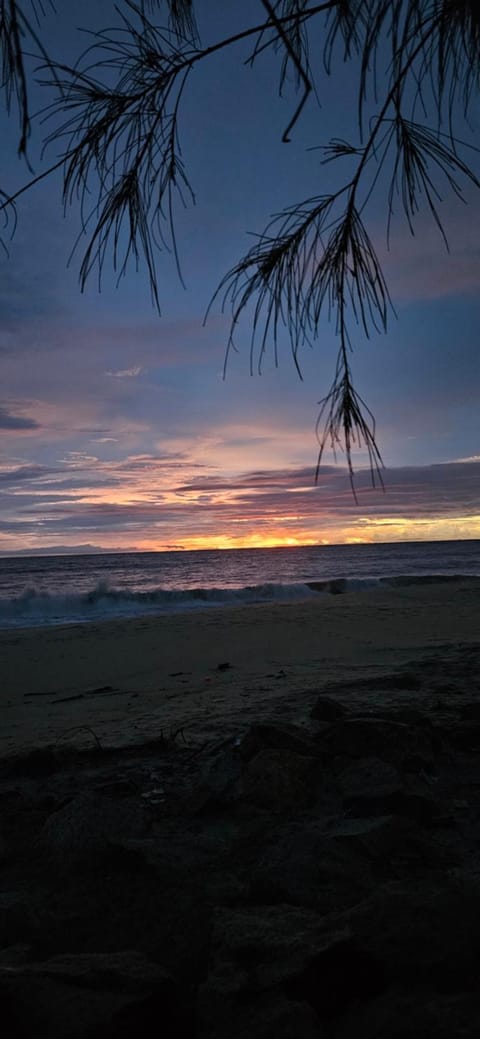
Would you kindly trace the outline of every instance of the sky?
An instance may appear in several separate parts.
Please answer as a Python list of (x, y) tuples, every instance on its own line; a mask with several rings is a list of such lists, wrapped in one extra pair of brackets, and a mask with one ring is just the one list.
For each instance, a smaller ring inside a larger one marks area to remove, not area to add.
[[(186, 88), (180, 116), (181, 153), (195, 194), (195, 206), (176, 207), (175, 223), (185, 288), (166, 249), (157, 255), (161, 317), (152, 307), (145, 268), (131, 265), (118, 286), (111, 270), (105, 269), (100, 293), (94, 276), (81, 294), (78, 282), (80, 252), (70, 255), (80, 227), (77, 208), (62, 212), (60, 176), (49, 176), (19, 199), (17, 229), (0, 261), (0, 552), (74, 551), (86, 544), (96, 549), (151, 550), (480, 538), (480, 351), (480, 297), (479, 194), (468, 188), (466, 206), (447, 191), (440, 206), (449, 241), (449, 253), (427, 211), (419, 213), (413, 238), (398, 212), (387, 249), (385, 196), (380, 187), (368, 206), (369, 229), (383, 264), (394, 308), (386, 335), (354, 337), (351, 361), (356, 387), (375, 416), (378, 443), (384, 462), (384, 489), (372, 487), (364, 451), (354, 453), (357, 497), (353, 498), (343, 455), (326, 450), (317, 484), (314, 479), (317, 450), (315, 427), (319, 402), (331, 387), (338, 345), (334, 328), (325, 317), (318, 340), (300, 354), (303, 382), (295, 372), (286, 335), (280, 333), (278, 368), (270, 344), (261, 375), (250, 373), (250, 328), (247, 319), (236, 330), (236, 346), (223, 373), (230, 324), (217, 299), (205, 323), (205, 309), (223, 276), (247, 250), (273, 214), (296, 202), (328, 190), (339, 171), (322, 165), (319, 144), (355, 133), (356, 71), (341, 62), (330, 80), (321, 72), (317, 82), (320, 104), (310, 101), (285, 145), (281, 137), (297, 103), (293, 88), (278, 94), (278, 58), (266, 51), (251, 68), (245, 64), (252, 47), (242, 43), (197, 65)], [(39, 29), (51, 55), (73, 61), (88, 40), (78, 26), (96, 29), (112, 24), (112, 5), (87, 1), (47, 14)], [(260, 0), (197, 0), (198, 21), (203, 41), (209, 43), (263, 20)], [(1, 110), (0, 188), (12, 193), (29, 180), (29, 169), (16, 153), (18, 124)], [(50, 124), (36, 119), (30, 146), (30, 163), (37, 174), (59, 158), (58, 142), (41, 157), (41, 142)], [(32, 109), (44, 108), (45, 90), (32, 84)]]

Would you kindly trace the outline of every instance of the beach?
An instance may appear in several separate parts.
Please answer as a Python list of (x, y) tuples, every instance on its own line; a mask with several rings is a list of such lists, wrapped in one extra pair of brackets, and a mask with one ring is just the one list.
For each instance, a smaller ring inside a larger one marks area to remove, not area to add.
[(319, 596), (304, 603), (262, 604), (239, 608), (193, 610), (189, 613), (130, 620), (0, 632), (1, 710), (0, 756), (39, 746), (53, 745), (65, 740), (76, 745), (88, 745), (93, 735), (80, 727), (89, 726), (103, 745), (115, 746), (142, 741), (157, 733), (183, 728), (191, 741), (241, 731), (254, 719), (272, 714), (294, 720), (306, 713), (319, 686), (391, 668), (440, 649), (478, 641), (480, 629), (479, 580), (469, 579), (385, 589), (378, 588), (332, 596)]
[(144, 619), (5, 631), (1, 633), (0, 878), (0, 993), (4, 1031), (10, 1039), (120, 1039), (158, 1034), (179, 1039), (389, 1039), (477, 1037), (480, 1027), (478, 996), (478, 920), (480, 916), (480, 600), (478, 580), (460, 579), (319, 596), (306, 602), (202, 610)]

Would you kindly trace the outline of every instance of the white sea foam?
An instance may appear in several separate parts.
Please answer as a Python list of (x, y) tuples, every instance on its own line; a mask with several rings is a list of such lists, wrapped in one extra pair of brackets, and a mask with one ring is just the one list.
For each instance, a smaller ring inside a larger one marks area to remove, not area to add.
[(158, 589), (142, 592), (110, 588), (103, 581), (89, 591), (81, 594), (53, 595), (30, 587), (19, 596), (0, 601), (0, 627), (10, 627), (65, 624), (186, 611), (199, 608), (231, 606), (266, 602), (297, 601), (311, 597), (316, 593), (304, 584), (265, 584), (234, 589), (221, 587), (180, 589)]

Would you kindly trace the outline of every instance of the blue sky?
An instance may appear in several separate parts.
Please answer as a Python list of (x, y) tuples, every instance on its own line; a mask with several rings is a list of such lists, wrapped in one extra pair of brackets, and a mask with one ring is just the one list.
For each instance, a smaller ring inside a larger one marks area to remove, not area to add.
[[(67, 265), (80, 222), (75, 208), (63, 216), (60, 177), (47, 178), (19, 201), (17, 231), (0, 263), (0, 552), (89, 544), (107, 548), (227, 547), (231, 546), (480, 536), (480, 364), (478, 351), (480, 260), (478, 238), (480, 199), (469, 189), (467, 206), (447, 194), (441, 208), (450, 243), (449, 254), (427, 213), (419, 214), (414, 239), (398, 212), (387, 252), (385, 198), (381, 189), (369, 207), (369, 229), (383, 262), (397, 317), (391, 316), (387, 335), (355, 338), (352, 365), (357, 387), (376, 417), (379, 446), (386, 466), (384, 491), (371, 489), (364, 454), (356, 454), (358, 501), (353, 500), (342, 456), (326, 453), (318, 485), (314, 485), (316, 405), (332, 384), (337, 345), (333, 328), (326, 319), (313, 350), (305, 348), (301, 356), (303, 383), (297, 378), (286, 337), (280, 337), (278, 370), (269, 353), (261, 377), (249, 373), (249, 322), (237, 329), (238, 354), (230, 354), (226, 381), (222, 377), (229, 322), (217, 303), (204, 326), (205, 309), (221, 278), (251, 244), (248, 232), (262, 232), (272, 212), (330, 188), (339, 168), (321, 166), (321, 153), (310, 150), (333, 136), (347, 137), (355, 131), (355, 69), (339, 64), (337, 75), (318, 79), (321, 110), (312, 102), (295, 128), (289, 145), (280, 139), (296, 103), (293, 89), (278, 98), (278, 62), (265, 53), (252, 70), (244, 64), (250, 50), (245, 44), (211, 59), (193, 72), (180, 118), (182, 152), (196, 198), (196, 206), (177, 210), (176, 228), (186, 289), (182, 287), (166, 251), (157, 257), (162, 317), (152, 309), (145, 270), (130, 268), (117, 289), (114, 275), (106, 269), (100, 294), (93, 278), (82, 295), (78, 286), (78, 255)], [(75, 16), (69, 4), (42, 23), (43, 38), (54, 56), (71, 59), (81, 50), (75, 23), (93, 27), (111, 23), (105, 12), (111, 7), (86, 1)], [(259, 0), (238, 4), (199, 0), (196, 9), (205, 43), (263, 18)], [(13, 191), (29, 178), (25, 163), (16, 157), (17, 128), (14, 115), (8, 122), (2, 114), (3, 151), (0, 186)], [(44, 169), (39, 152), (44, 125), (37, 124), (30, 153), (35, 172)], [(45, 103), (39, 87), (32, 93), (32, 108)], [(43, 163), (57, 159), (58, 147), (49, 150)]]

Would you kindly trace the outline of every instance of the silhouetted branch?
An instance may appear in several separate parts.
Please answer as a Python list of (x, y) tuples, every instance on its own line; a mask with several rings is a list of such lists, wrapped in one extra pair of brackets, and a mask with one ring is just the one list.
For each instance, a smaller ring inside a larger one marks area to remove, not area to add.
[(463, 198), (460, 184), (456, 175), (460, 174), (476, 186), (480, 188), (480, 182), (474, 173), (460, 157), (456, 149), (462, 143), (453, 140), (450, 135), (432, 132), (428, 127), (409, 121), (398, 114), (392, 127), (395, 137), (395, 157), (389, 195), (389, 227), (393, 209), (395, 193), (399, 196), (411, 233), (414, 233), (413, 221), (420, 208), (421, 200), (425, 200), (448, 249), (448, 244), (439, 213), (438, 206), (442, 199), (439, 189), (434, 182), (432, 170), (442, 175), (451, 191), (459, 198)]
[(285, 50), (285, 55), (282, 65), (280, 87), (281, 92), (287, 73), (289, 61), (291, 61), (296, 71), (297, 84), (303, 86), (303, 93), (299, 103), (283, 134), (282, 140), (285, 144), (290, 142), (290, 133), (297, 121), (307, 101), (312, 88), (311, 80), (307, 71), (308, 67), (308, 38), (305, 33), (304, 27), (299, 17), (303, 13), (306, 6), (305, 0), (283, 0), (283, 12), (287, 11), (296, 16), (293, 22), (283, 26), (279, 20), (273, 6), (269, 0), (261, 0), (272, 24), (278, 32), (278, 40)]
[[(26, 56), (25, 43), (30, 38), (37, 47), (38, 55), (49, 61), (48, 55), (39, 37), (18, 0), (0, 0), (0, 87), (5, 93), (7, 112), (10, 113), (15, 102), (18, 109), (20, 132), (18, 147), (18, 154), (27, 158), (27, 145), (31, 130), (31, 121), (29, 101), (28, 78), (25, 60)], [(38, 22), (45, 13), (45, 7), (41, 0), (30, 0), (33, 15)], [(53, 0), (46, 0), (46, 4), (54, 10)]]
[(316, 433), (319, 444), (319, 450), (314, 480), (317, 482), (325, 449), (329, 444), (335, 456), (337, 447), (342, 448), (346, 455), (352, 493), (357, 501), (354, 483), (354, 471), (352, 461), (352, 451), (354, 447), (367, 449), (372, 485), (384, 487), (382, 475), (383, 462), (376, 441), (376, 432), (374, 416), (352, 384), (350, 367), (347, 362), (346, 346), (343, 341), (338, 358), (334, 381), (328, 394), (319, 402), (320, 410), (316, 425)]
[[(178, 142), (181, 101), (193, 68), (219, 52), (252, 39), (251, 65), (270, 49), (280, 56), (280, 93), (291, 73), (301, 97), (283, 135), (286, 141), (308, 100), (316, 95), (315, 70), (311, 64), (311, 29), (323, 15), (323, 64), (328, 73), (338, 60), (358, 60), (358, 140), (346, 141), (337, 137), (323, 147), (323, 163), (347, 160), (348, 173), (331, 194), (321, 192), (275, 216), (248, 251), (225, 276), (215, 294), (232, 313), (226, 362), (242, 317), (251, 315), (250, 368), (260, 370), (270, 344), (276, 361), (281, 329), (287, 332), (295, 365), (300, 375), (300, 351), (304, 343), (312, 346), (322, 333), (322, 319), (331, 320), (339, 346), (333, 385), (322, 402), (318, 422), (319, 466), (326, 444), (344, 449), (353, 481), (352, 448), (366, 448), (374, 483), (380, 475), (381, 458), (376, 444), (374, 419), (353, 385), (350, 363), (352, 329), (359, 326), (366, 335), (385, 331), (391, 300), (367, 225), (368, 204), (374, 191), (386, 190), (387, 240), (397, 198), (413, 234), (415, 217), (423, 203), (447, 243), (440, 214), (444, 188), (461, 198), (464, 181), (479, 187), (479, 180), (463, 156), (464, 145), (453, 131), (459, 109), (467, 119), (480, 85), (480, 6), (476, 0), (331, 0), (315, 5), (306, 0), (258, 0), (267, 15), (261, 22), (205, 47), (201, 46), (192, 0), (118, 0), (119, 27), (92, 34), (92, 43), (74, 68), (50, 61), (16, 0), (0, 0), (0, 47), (7, 108), (16, 102), (20, 115), (20, 152), (25, 155), (30, 123), (24, 41), (30, 35), (45, 63), (46, 86), (57, 93), (43, 114), (54, 122), (46, 143), (63, 147), (59, 160), (0, 203), (5, 218), (19, 195), (62, 165), (64, 206), (79, 202), (82, 226), (76, 245), (87, 240), (79, 271), (82, 290), (94, 271), (100, 280), (109, 255), (120, 278), (130, 259), (145, 262), (154, 304), (160, 307), (156, 255), (159, 247), (172, 252), (181, 278), (174, 219), (175, 204), (195, 201)], [(165, 12), (166, 26), (154, 25), (153, 14)]]
[[(393, 165), (387, 202), (388, 238), (395, 197), (399, 196), (411, 231), (421, 198), (426, 204), (446, 242), (437, 206), (442, 197), (434, 176), (440, 173), (453, 193), (462, 198), (459, 176), (480, 187), (480, 181), (458, 154), (460, 141), (404, 116), (405, 83), (413, 77), (413, 100), (423, 97), (425, 78), (432, 75), (432, 58), (445, 30), (445, 15), (442, 4), (416, 4), (409, 0), (376, 3), (340, 2), (330, 14), (323, 61), (330, 70), (336, 44), (341, 38), (346, 58), (356, 51), (361, 57), (359, 125), (361, 134), (369, 73), (375, 78), (375, 60), (380, 42), (389, 37), (392, 42), (391, 72), (378, 114), (370, 123), (365, 141), (358, 146), (335, 138), (324, 150), (325, 163), (347, 157), (358, 160), (353, 176), (332, 195), (307, 200), (275, 217), (258, 239), (258, 243), (229, 272), (219, 286), (223, 309), (229, 304), (232, 318), (229, 348), (235, 348), (234, 336), (243, 311), (252, 311), (251, 368), (258, 344), (258, 371), (271, 339), (276, 363), (280, 326), (287, 330), (295, 364), (300, 375), (299, 350), (304, 343), (310, 344), (319, 336), (321, 315), (332, 321), (341, 343), (334, 381), (328, 395), (323, 399), (317, 425), (320, 463), (326, 444), (343, 445), (352, 479), (352, 445), (366, 447), (374, 483), (380, 474), (381, 457), (375, 441), (375, 427), (371, 413), (354, 389), (347, 354), (350, 347), (349, 324), (360, 324), (367, 336), (373, 331), (386, 331), (389, 300), (388, 290), (362, 215), (393, 148)], [(443, 99), (444, 62), (438, 74), (441, 82), (435, 98), (438, 109)], [(456, 32), (452, 46), (458, 52), (464, 32)], [(338, 202), (344, 200), (343, 212), (337, 213)], [(473, 80), (467, 76), (469, 99)]]
[[(10, 238), (14, 232), (16, 224), (16, 212), (14, 203), (9, 199), (5, 192), (0, 189), (0, 211), (2, 211), (3, 221), (3, 228), (5, 232), (10, 222), (12, 226), (10, 234)], [(0, 246), (8, 257), (8, 249), (1, 235), (0, 236)]]
[(22, 15), (21, 9), (15, 0), (1, 0), (0, 7), (0, 42), (1, 64), (1, 84), (5, 92), (7, 110), (9, 114), (15, 99), (18, 108), (20, 127), (20, 133), (18, 149), (20, 155), (25, 155), (31, 127), (29, 109), (27, 78), (25, 67), (23, 43), (23, 31), (21, 23)]
[(168, 21), (170, 30), (175, 33), (179, 39), (189, 40), (191, 42), (199, 41), (199, 36), (194, 9), (193, 0), (143, 0), (143, 9), (152, 11), (156, 8), (161, 9), (166, 6), (168, 9), (169, 17)]
[[(178, 135), (178, 116), (180, 100), (190, 72), (195, 65), (217, 51), (265, 30), (270, 20), (202, 49), (196, 41), (179, 35), (181, 15), (186, 16), (191, 5), (169, 3), (170, 16), (175, 16), (175, 30), (158, 28), (147, 16), (145, 9), (129, 0), (125, 5), (132, 14), (122, 13), (122, 28), (92, 34), (93, 43), (84, 54), (83, 65), (88, 58), (88, 65), (84, 70), (51, 63), (48, 67), (56, 75), (61, 91), (46, 111), (47, 117), (55, 119), (56, 125), (46, 141), (47, 146), (66, 138), (63, 204), (80, 203), (82, 230), (74, 248), (87, 236), (89, 240), (80, 265), (81, 290), (95, 269), (100, 283), (103, 268), (111, 247), (114, 268), (121, 278), (131, 257), (137, 266), (142, 255), (146, 264), (153, 301), (160, 310), (155, 254), (158, 247), (173, 251), (180, 279), (181, 273), (174, 227), (175, 196), (184, 204), (195, 199), (182, 161)], [(291, 13), (274, 22), (279, 29), (295, 16)], [(96, 202), (91, 206), (91, 185), (97, 181)], [(317, 12), (331, 6), (331, 1), (314, 8)]]

